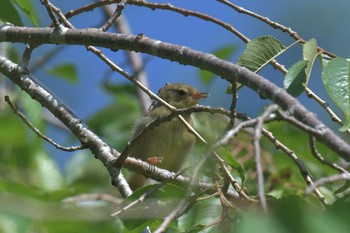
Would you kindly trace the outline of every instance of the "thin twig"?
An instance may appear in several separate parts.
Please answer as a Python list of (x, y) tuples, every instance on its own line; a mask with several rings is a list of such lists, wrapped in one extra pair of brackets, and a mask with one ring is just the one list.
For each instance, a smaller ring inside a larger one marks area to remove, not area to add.
[[(280, 111), (278, 111), (277, 114), (281, 119), (287, 122), (288, 122), (304, 131), (309, 133), (313, 135), (320, 135), (324, 132), (323, 129), (324, 129), (323, 125), (319, 125), (317, 128), (311, 127), (302, 123), (302, 122), (289, 115), (284, 112)], [(305, 118), (309, 117), (306, 114)], [(310, 113), (313, 114), (314, 116), (314, 113)]]
[[(216, 0), (228, 6), (233, 9), (239, 13), (242, 13), (253, 17), (260, 20), (265, 23), (276, 29), (278, 29), (282, 31), (282, 32), (286, 32), (292, 37), (296, 40), (299, 41), (304, 44), (305, 42), (297, 33), (290, 28), (283, 26), (283, 25), (271, 20), (267, 17), (263, 16), (251, 11), (245, 9), (232, 3), (227, 0)], [(325, 54), (335, 59), (336, 55), (327, 51), (322, 48), (318, 47), (318, 50)]]
[[(292, 36), (297, 42), (304, 44), (306, 41), (300, 37), (297, 33), (290, 28), (283, 26), (283, 25), (273, 21), (266, 17), (245, 9), (230, 2), (226, 0), (216, 0), (230, 7), (240, 13), (243, 13), (258, 19), (266, 23), (274, 28), (279, 29), (284, 32), (286, 32)], [(306, 86), (305, 92), (308, 97), (313, 99), (324, 108), (334, 122), (343, 127), (343, 123), (341, 120), (329, 106), (326, 101), (325, 101), (318, 96), (310, 89)], [(286, 74), (287, 70), (275, 60), (269, 63), (271, 64), (279, 70), (284, 74)], [(333, 58), (337, 56), (336, 55), (327, 51), (320, 47), (318, 47), (318, 50), (327, 55)], [(350, 129), (345, 131), (350, 135)], [(243, 40), (246, 44), (249, 40), (246, 36), (247, 41)]]
[(35, 127), (14, 105), (10, 100), (9, 96), (5, 96), (5, 100), (12, 109), (15, 114), (35, 133), (41, 138), (48, 142), (54, 146), (58, 149), (65, 151), (69, 151), (70, 152), (84, 149), (87, 147), (83, 145), (82, 144), (78, 146), (65, 147), (60, 145), (50, 138), (41, 133), (40, 130)]
[[(132, 82), (138, 87), (144, 91), (145, 93), (149, 95), (151, 99), (154, 99), (158, 101), (162, 104), (172, 112), (176, 110), (177, 109), (162, 99), (151, 91), (140, 82), (124, 70), (118, 66), (113, 62), (99, 50), (92, 46), (88, 46), (88, 49), (102, 59), (111, 69), (116, 71)], [(196, 131), (181, 115), (176, 116), (180, 119), (180, 120), (185, 126), (188, 131), (194, 135), (204, 143), (206, 143), (205, 139), (199, 134)], [(121, 166), (126, 157), (126, 155), (122, 156), (124, 157), (119, 157), (118, 160), (118, 164)]]
[(113, 204), (120, 204), (121, 202), (121, 200), (109, 194), (105, 193), (87, 193), (85, 194), (81, 194), (74, 196), (69, 197), (62, 200), (63, 203), (75, 203), (85, 201), (99, 201), (99, 200), (107, 202)]
[(233, 177), (225, 164), (225, 162), (216, 152), (215, 154), (216, 158), (219, 162), (220, 167), (222, 168), (225, 173), (225, 174), (229, 179), (230, 182), (233, 187), (245, 201), (249, 202), (247, 203), (255, 202), (255, 200), (247, 195), (244, 191), (244, 190), (239, 184), (234, 177)]
[[(133, 5), (144, 6), (149, 8), (153, 10), (158, 9), (168, 10), (183, 14), (185, 16), (189, 15), (200, 18), (204, 20), (209, 21), (221, 26), (226, 29), (238, 36), (243, 42), (248, 43), (250, 39), (238, 31), (228, 23), (219, 20), (208, 15), (203, 14), (198, 12), (190, 11), (186, 9), (176, 7), (169, 4), (162, 4), (152, 3), (144, 1), (133, 0), (129, 0), (127, 4)], [(252, 16), (261, 20), (266, 23), (283, 31), (283, 32), (287, 32), (298, 41), (305, 44), (305, 40), (299, 37), (296, 32), (292, 31), (291, 29), (270, 20), (267, 17), (261, 16), (253, 12), (248, 11), (241, 7), (235, 5), (226, 0), (216, 0), (223, 3), (234, 9), (240, 13), (244, 13)], [(344, 125), (340, 119), (328, 105), (325, 101), (316, 95), (306, 86), (305, 91), (308, 97), (312, 98), (324, 108), (330, 116), (332, 120), (339, 124), (340, 126)], [(84, 12), (90, 11), (98, 7), (106, 5), (112, 2), (118, 2), (121, 0), (116, 0), (112, 1), (108, 0), (101, 0), (101, 1), (87, 5), (73, 11), (68, 12), (66, 15), (67, 18), (77, 15)], [(275, 60), (273, 60), (269, 63), (281, 71), (284, 75), (288, 71), (280, 64)], [(328, 55), (335, 58), (335, 55), (319, 47), (319, 50)], [(350, 135), (350, 128), (346, 132)]]
[(335, 163), (330, 162), (326, 160), (325, 159), (317, 149), (316, 146), (315, 138), (310, 133), (309, 136), (309, 143), (311, 150), (313, 156), (317, 159), (323, 164), (332, 168), (342, 173), (350, 175), (350, 174), (346, 169)]
[[(269, 131), (265, 129), (262, 129), (262, 134), (274, 144), (276, 148), (282, 150), (297, 166), (301, 174), (305, 181), (308, 186), (313, 184), (313, 181), (310, 174), (305, 165), (297, 156), (294, 152), (285, 145), (275, 138), (275, 136)], [(327, 200), (325, 198), (317, 188), (316, 189), (315, 187), (314, 192), (317, 197), (324, 206), (327, 206), (328, 204)]]
[(261, 132), (263, 128), (263, 125), (266, 120), (270, 115), (270, 114), (278, 110), (278, 105), (273, 104), (273, 105), (268, 106), (265, 110), (262, 115), (257, 118), (257, 122), (255, 126), (253, 141), (254, 149), (254, 155), (255, 159), (257, 176), (258, 186), (258, 193), (262, 210), (266, 213), (268, 212), (268, 208), (265, 195), (264, 188), (264, 182), (263, 171), (261, 161), (261, 153), (260, 142)]
[[(118, 168), (113, 167), (115, 159), (116, 158), (109, 158), (108, 162), (106, 162), (105, 167), (106, 165), (108, 172), (109, 170), (110, 177), (111, 175), (112, 184), (115, 185), (123, 196), (126, 197), (132, 194), (132, 191), (129, 186), (123, 175)], [(64, 15), (61, 10), (46, 0), (47, 2), (48, 7), (52, 10), (54, 10), (59, 17), (61, 21), (62, 22), (69, 28), (74, 29), (74, 27), (68, 20)], [(95, 48), (92, 46), (86, 46), (87, 48), (92, 47), (90, 48)], [(59, 25), (59, 29), (64, 26)], [(95, 49), (95, 50), (99, 51), (96, 49)]]
[(327, 183), (333, 183), (337, 181), (343, 180), (348, 181), (350, 180), (350, 175), (347, 173), (343, 173), (341, 174), (337, 174), (326, 177), (323, 177), (317, 180), (312, 184), (311, 184), (305, 189), (304, 193), (306, 194), (310, 194), (310, 193), (315, 191), (317, 187), (318, 187)]
[(187, 201), (189, 199), (193, 189), (195, 187), (198, 175), (200, 170), (207, 160), (211, 154), (212, 153), (209, 153), (201, 159), (197, 164), (194, 169), (190, 179), (190, 183), (185, 196), (178, 204), (176, 208), (165, 217), (162, 223), (154, 232), (154, 233), (158, 233), (165, 232), (165, 231), (167, 227), (174, 218), (176, 218), (183, 208), (184, 208)]
[[(141, 82), (144, 86), (149, 87), (148, 80), (146, 72), (144, 68), (144, 63), (142, 59), (140, 54), (133, 51), (126, 51), (126, 55), (127, 57), (136, 79)], [(123, 15), (120, 15), (115, 22), (116, 31), (126, 34), (132, 34), (127, 18)], [(140, 100), (143, 112), (145, 115), (148, 111), (149, 107), (152, 103), (152, 102), (148, 95), (144, 92), (138, 88), (137, 89), (137, 93)], [(112, 13), (112, 7), (109, 5), (103, 7), (104, 11), (107, 16), (111, 17)]]
[(115, 217), (125, 212), (129, 209), (138, 204), (143, 202), (149, 197), (152, 195), (158, 190), (165, 185), (170, 181), (174, 179), (180, 175), (183, 171), (182, 171), (175, 174), (171, 177), (166, 179), (163, 181), (159, 183), (153, 188), (149, 190), (143, 194), (136, 200), (130, 203), (126, 206), (121, 208), (115, 212), (110, 215), (114, 217)]
[(118, 17), (120, 17), (122, 12), (125, 7), (126, 3), (127, 5), (127, 0), (121, 0), (114, 12), (112, 13), (103, 26), (100, 27), (100, 30), (103, 31), (107, 31), (112, 25)]
[(57, 18), (56, 18), (52, 8), (52, 4), (47, 0), (41, 0), (41, 5), (42, 3), (45, 7), (47, 11), (49, 16), (51, 19), (53, 23), (55, 28), (58, 29), (60, 25), (60, 23)]
[(228, 214), (229, 207), (230, 208), (234, 208), (232, 204), (227, 200), (218, 182), (216, 180), (214, 183), (215, 188), (216, 188), (219, 195), (218, 195), (222, 208), (222, 212), (220, 218), (210, 223), (205, 226), (205, 229), (209, 228), (217, 224), (218, 224), (227, 218)]
[[(308, 97), (313, 99), (324, 108), (331, 118), (332, 121), (337, 123), (339, 126), (343, 126), (343, 122), (342, 121), (329, 106), (328, 103), (315, 94), (311, 89), (307, 88), (306, 87), (305, 92)], [(350, 134), (350, 129), (347, 129), (346, 131), (349, 136)]]

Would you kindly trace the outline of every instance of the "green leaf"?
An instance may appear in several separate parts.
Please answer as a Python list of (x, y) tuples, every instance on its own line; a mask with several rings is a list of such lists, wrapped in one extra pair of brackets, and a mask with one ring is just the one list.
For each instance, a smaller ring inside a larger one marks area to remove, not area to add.
[(307, 86), (310, 76), (315, 59), (318, 55), (317, 48), (317, 43), (315, 39), (311, 39), (303, 45), (303, 60), (297, 62), (289, 69), (284, 81), (284, 87), (287, 91), (287, 92), (296, 97), (300, 95), (304, 91)]
[(60, 77), (72, 83), (76, 83), (78, 79), (78, 76), (77, 71), (75, 66), (71, 64), (61, 64), (47, 71), (50, 74), (55, 76)]
[(247, 43), (247, 46), (242, 55), (238, 60), (237, 64), (245, 67), (256, 73), (261, 69), (273, 59), (284, 52), (286, 49), (280, 41), (273, 37), (269, 36), (265, 36), (254, 39)]
[(340, 131), (346, 131), (350, 126), (350, 112), (349, 89), (349, 74), (350, 70), (349, 63), (346, 59), (338, 57), (329, 62), (322, 71), (322, 80), (328, 94), (339, 108), (341, 109), (345, 116), (345, 121), (344, 125), (340, 129)]
[(5, 22), (9, 22), (15, 25), (16, 26), (23, 26), (23, 23), (19, 14), (16, 9), (13, 5), (10, 0), (1, 0), (0, 15), (0, 19)]
[(137, 91), (136, 86), (131, 84), (114, 84), (107, 81), (103, 82), (103, 88), (110, 93), (111, 93), (117, 96), (121, 94), (127, 94), (136, 95)]
[(63, 186), (63, 178), (58, 168), (52, 158), (43, 151), (37, 151), (37, 152), (34, 156), (35, 162), (34, 160), (35, 171), (35, 175), (33, 172), (33, 180), (35, 180), (36, 185), (38, 185), (42, 190), (47, 191), (52, 191), (61, 189)]
[(303, 59), (306, 60), (310, 61), (314, 60), (318, 53), (317, 50), (317, 43), (316, 39), (312, 39), (308, 41), (303, 45)]
[(292, 66), (288, 71), (288, 72), (285, 77), (284, 82), (284, 87), (288, 93), (292, 95), (293, 96), (299, 96), (305, 89), (307, 80), (306, 71), (308, 63), (309, 62), (305, 60), (301, 60), (294, 64)]
[(39, 25), (37, 21), (38, 17), (39, 18), (35, 11), (34, 5), (33, 1), (29, 0), (12, 0), (12, 2), (18, 6), (28, 17), (35, 26), (38, 27)]
[(245, 180), (245, 173), (241, 166), (234, 158), (231, 153), (224, 148), (225, 147), (221, 147), (217, 149), (217, 151), (222, 159), (224, 159), (226, 163), (230, 165), (233, 169), (234, 172), (241, 178), (242, 182), (242, 184)]
[[(238, 47), (235, 45), (227, 45), (229, 46), (225, 46), (218, 49), (211, 53), (214, 55), (224, 60), (226, 60), (230, 58), (237, 50)], [(202, 82), (202, 83), (206, 85), (210, 85), (212, 83), (215, 76), (215, 74), (206, 70), (199, 70), (199, 75)]]
[(303, 45), (303, 58), (308, 61), (308, 64), (306, 70), (305, 69), (307, 80), (306, 85), (308, 81), (311, 73), (311, 72), (315, 59), (318, 55), (317, 47), (317, 43), (315, 39), (311, 39)]

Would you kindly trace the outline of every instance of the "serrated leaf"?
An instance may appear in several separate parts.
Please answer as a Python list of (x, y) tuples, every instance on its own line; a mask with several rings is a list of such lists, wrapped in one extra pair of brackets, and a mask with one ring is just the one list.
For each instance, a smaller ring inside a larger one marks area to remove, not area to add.
[(273, 59), (285, 51), (286, 49), (280, 41), (273, 37), (269, 36), (265, 36), (254, 39), (247, 43), (247, 46), (237, 63), (240, 65), (245, 67), (256, 73), (261, 69)]
[(341, 109), (345, 116), (345, 121), (344, 125), (339, 130), (343, 131), (347, 130), (350, 126), (350, 111), (349, 88), (349, 72), (350, 70), (349, 63), (346, 59), (338, 57), (332, 60), (326, 65), (322, 71), (322, 80), (328, 94), (339, 108)]
[[(218, 49), (211, 53), (214, 55), (224, 60), (226, 60), (230, 58), (237, 50), (237, 46), (235, 45), (227, 45), (229, 46), (225, 46)], [(215, 74), (211, 72), (204, 70), (199, 70), (199, 75), (201, 80), (203, 84), (208, 85), (210, 85), (212, 82), (215, 76)]]
[(16, 9), (13, 5), (10, 0), (1, 0), (0, 15), (0, 19), (5, 22), (9, 22), (15, 25), (16, 26), (23, 26), (23, 23), (19, 14)]
[(75, 66), (71, 64), (62, 64), (48, 70), (47, 72), (52, 75), (62, 78), (72, 83), (76, 83), (78, 79), (77, 71)]
[(34, 5), (33, 1), (29, 0), (12, 0), (12, 2), (16, 4), (28, 17), (35, 26), (38, 27), (39, 25), (37, 21), (38, 17), (39, 18), (35, 11)]
[(221, 147), (217, 149), (217, 152), (224, 161), (232, 167), (234, 172), (241, 178), (242, 182), (242, 184), (245, 180), (245, 173), (241, 166), (234, 158), (231, 153), (224, 148), (225, 147)]
[(284, 88), (287, 92), (293, 96), (298, 96), (305, 90), (307, 79), (306, 73), (306, 69), (309, 62), (305, 60), (301, 60), (294, 64), (292, 66), (288, 71), (288, 72), (285, 77), (284, 82)]

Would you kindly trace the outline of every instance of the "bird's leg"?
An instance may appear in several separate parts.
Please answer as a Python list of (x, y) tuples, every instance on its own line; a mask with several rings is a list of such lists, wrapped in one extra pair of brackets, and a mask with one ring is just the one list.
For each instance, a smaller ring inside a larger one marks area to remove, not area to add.
[(158, 164), (162, 162), (164, 158), (162, 157), (149, 157), (148, 159), (147, 157), (147, 162), (152, 165)]

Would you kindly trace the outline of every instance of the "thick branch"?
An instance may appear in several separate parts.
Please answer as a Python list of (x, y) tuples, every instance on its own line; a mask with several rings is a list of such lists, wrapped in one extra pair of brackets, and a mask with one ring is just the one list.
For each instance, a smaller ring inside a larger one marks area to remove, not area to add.
[(261, 97), (270, 99), (297, 119), (305, 124), (318, 130), (323, 133), (315, 135), (317, 139), (339, 154), (343, 158), (350, 162), (350, 145), (343, 140), (316, 118), (314, 114), (310, 112), (295, 99), (286, 92), (262, 77), (244, 68), (230, 62), (220, 59), (213, 55), (193, 50), (187, 47), (176, 45), (154, 40), (146, 37), (140, 38), (134, 35), (130, 35), (101, 32), (95, 29), (86, 29), (82, 30), (65, 28), (60, 31), (50, 28), (35, 28), (13, 27), (5, 26), (0, 29), (0, 41), (47, 44), (64, 44), (91, 45), (105, 47), (114, 50), (120, 49), (141, 52), (149, 54), (170, 60), (204, 69), (214, 73), (230, 82), (239, 82), (259, 93)]

